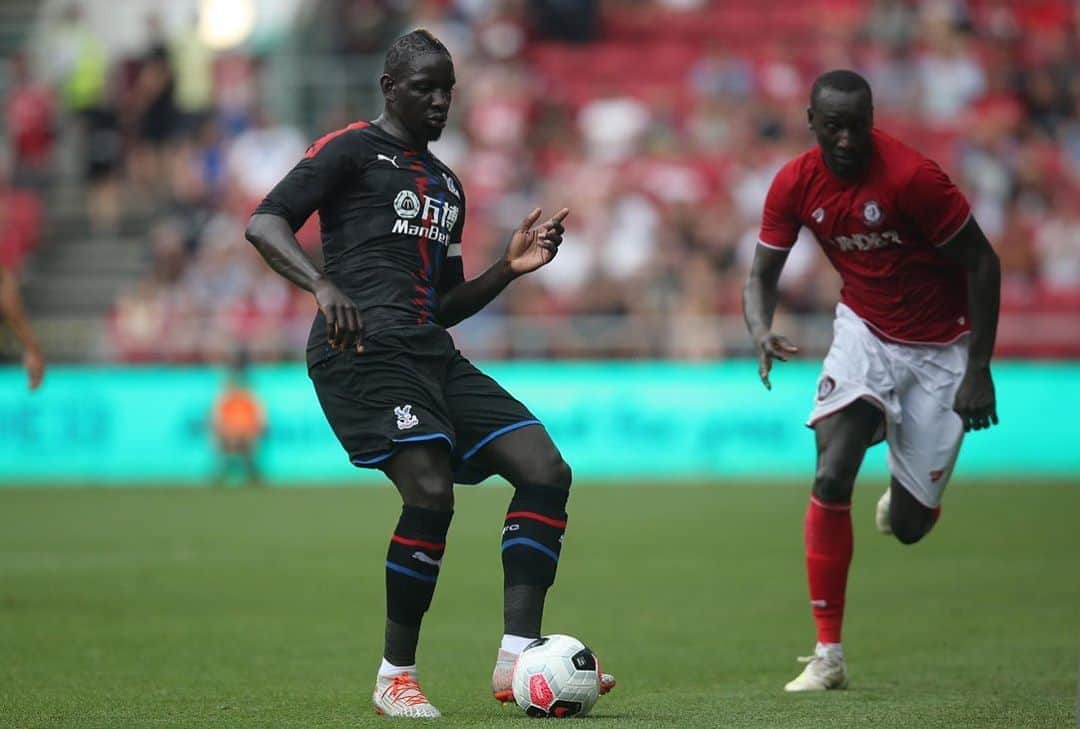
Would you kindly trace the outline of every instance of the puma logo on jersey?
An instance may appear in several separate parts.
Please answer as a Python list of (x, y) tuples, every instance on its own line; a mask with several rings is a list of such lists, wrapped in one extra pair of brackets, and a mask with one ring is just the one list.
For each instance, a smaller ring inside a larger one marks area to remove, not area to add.
[(880, 233), (861, 233), (848, 236), (837, 236), (830, 241), (842, 251), (868, 251), (902, 245), (902, 241), (897, 231), (887, 231)]
[(377, 156), (377, 160), (385, 161), (390, 163), (396, 168), (400, 169), (396, 161), (396, 155), (393, 157), (389, 157), (380, 153)]

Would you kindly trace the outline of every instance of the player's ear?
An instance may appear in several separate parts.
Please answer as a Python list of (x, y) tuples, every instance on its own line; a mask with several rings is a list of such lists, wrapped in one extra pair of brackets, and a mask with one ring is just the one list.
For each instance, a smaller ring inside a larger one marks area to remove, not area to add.
[(379, 81), (380, 88), (386, 100), (392, 101), (396, 95), (395, 83), (393, 78), (388, 74), (385, 73), (380, 76)]
[(807, 119), (808, 127), (812, 132), (813, 130), (814, 116), (812, 107), (807, 107)]

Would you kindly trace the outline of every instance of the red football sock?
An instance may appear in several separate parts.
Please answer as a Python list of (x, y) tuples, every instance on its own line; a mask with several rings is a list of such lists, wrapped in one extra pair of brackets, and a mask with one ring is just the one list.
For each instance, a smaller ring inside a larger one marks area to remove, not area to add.
[(853, 538), (850, 514), (850, 503), (828, 503), (811, 496), (805, 519), (804, 532), (807, 570), (813, 615), (817, 626), (818, 642), (823, 643), (840, 643), (847, 576), (853, 553)]

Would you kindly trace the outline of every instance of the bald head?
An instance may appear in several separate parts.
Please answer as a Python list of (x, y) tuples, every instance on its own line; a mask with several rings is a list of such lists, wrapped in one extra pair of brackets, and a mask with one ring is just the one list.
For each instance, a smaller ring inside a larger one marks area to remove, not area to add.
[(866, 79), (854, 71), (843, 69), (829, 71), (821, 75), (815, 80), (811, 90), (810, 99), (810, 108), (817, 108), (820, 96), (824, 91), (829, 90), (847, 93), (865, 93), (865, 100), (872, 109), (872, 94), (870, 86)]
[(871, 89), (866, 80), (857, 73), (847, 70), (835, 70), (824, 74), (817, 79), (812, 87), (808, 112), (809, 125), (816, 137), (826, 165), (836, 175), (843, 178), (857, 178), (867, 169), (872, 152), (873, 110)]

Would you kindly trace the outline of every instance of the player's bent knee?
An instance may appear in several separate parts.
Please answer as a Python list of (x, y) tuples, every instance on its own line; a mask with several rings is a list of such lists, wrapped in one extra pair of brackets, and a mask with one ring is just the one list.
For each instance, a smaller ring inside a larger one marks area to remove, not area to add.
[(521, 485), (538, 486), (568, 491), (572, 482), (572, 472), (570, 467), (557, 451), (553, 452), (541, 458), (523, 473), (524, 479), (524, 484), (514, 484)]
[(820, 466), (814, 478), (813, 493), (818, 499), (825, 502), (840, 503), (850, 503), (854, 479), (834, 469)]
[(899, 542), (905, 545), (911, 545), (920, 541), (929, 533), (936, 523), (939, 509), (931, 509), (920, 503), (907, 490), (898, 487), (898, 482), (894, 480), (892, 487), (893, 496), (889, 514), (890, 524), (893, 534)]
[(413, 478), (401, 488), (404, 502), (408, 505), (439, 511), (445, 511), (453, 508), (453, 484), (441, 475), (434, 474), (424, 474)]
[(556, 454), (554, 458), (547, 466), (539, 483), (563, 490), (569, 490), (572, 483), (572, 470), (568, 463), (560, 455)]
[(912, 545), (922, 540), (931, 529), (934, 522), (932, 517), (898, 517), (894, 514), (890, 520), (893, 534), (900, 543), (906, 545)]
[(910, 529), (898, 531), (894, 529), (894, 535), (899, 542), (904, 545), (912, 545), (918, 542), (926, 535), (927, 531), (919, 529)]

